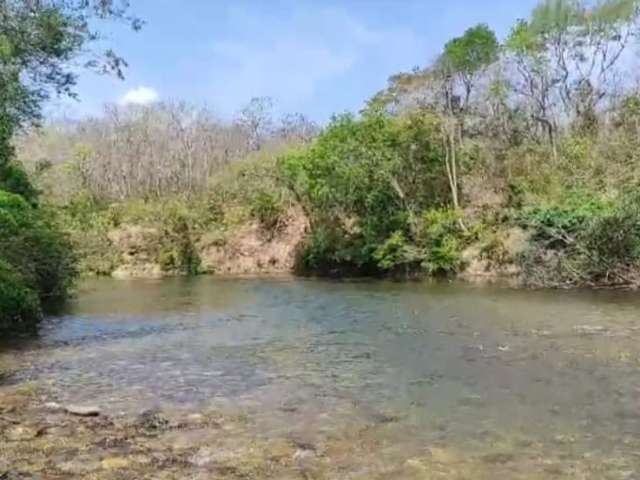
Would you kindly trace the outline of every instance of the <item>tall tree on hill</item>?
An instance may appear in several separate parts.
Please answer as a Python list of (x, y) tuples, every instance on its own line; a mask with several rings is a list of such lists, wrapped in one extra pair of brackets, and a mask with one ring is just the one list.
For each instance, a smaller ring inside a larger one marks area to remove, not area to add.
[(491, 65), (498, 59), (500, 47), (495, 34), (486, 24), (480, 24), (465, 31), (463, 35), (453, 39), (447, 43), (436, 67), (436, 71), (440, 74), (444, 104), (443, 136), (446, 147), (445, 165), (450, 186), (453, 205), (455, 209), (460, 209), (458, 171), (458, 147), (462, 142), (464, 134), (465, 117), (469, 110), (471, 97), (478, 77)]
[(101, 38), (99, 31), (94, 28), (100, 21), (115, 20), (128, 23), (133, 29), (138, 30), (142, 24), (140, 20), (128, 13), (128, 2), (124, 0), (5, 0), (0, 3), (0, 187), (15, 191), (29, 197), (35, 194), (29, 186), (26, 177), (12, 164), (13, 154), (11, 139), (16, 130), (39, 120), (43, 103), (53, 95), (74, 96), (74, 89), (77, 79), (77, 65), (72, 65), (72, 61), (80, 59), (84, 67), (103, 73), (113, 73), (121, 78), (126, 62), (113, 51), (93, 52), (87, 47)]
[(543, 0), (533, 11), (529, 20), (520, 20), (512, 30), (506, 42), (507, 59), (513, 67), (511, 86), (515, 95), (525, 102), (530, 116), (546, 135), (555, 155), (557, 155), (557, 137), (559, 126), (574, 122), (585, 128), (593, 130), (588, 124), (596, 119), (594, 113), (600, 103), (611, 91), (613, 78), (617, 75), (616, 68), (624, 58), (624, 53), (638, 34), (638, 19), (640, 15), (640, 2), (636, 0), (605, 0), (595, 3), (576, 0)]

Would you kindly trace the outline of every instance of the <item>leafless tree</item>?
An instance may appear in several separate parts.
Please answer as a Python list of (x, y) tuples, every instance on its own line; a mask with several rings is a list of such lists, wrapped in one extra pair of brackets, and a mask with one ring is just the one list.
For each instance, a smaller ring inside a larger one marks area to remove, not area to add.
[(236, 120), (235, 124), (245, 132), (248, 140), (248, 148), (254, 151), (259, 150), (264, 144), (271, 134), (273, 129), (273, 100), (269, 97), (253, 97), (250, 101), (240, 112)]

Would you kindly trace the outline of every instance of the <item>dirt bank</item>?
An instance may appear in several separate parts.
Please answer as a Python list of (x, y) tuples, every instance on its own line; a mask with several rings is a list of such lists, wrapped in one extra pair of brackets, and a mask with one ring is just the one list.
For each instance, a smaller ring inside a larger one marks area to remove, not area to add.
[[(192, 233), (189, 238), (189, 245), (197, 259), (199, 273), (237, 275), (272, 274), (288, 273), (293, 271), (298, 246), (308, 231), (308, 222), (300, 208), (290, 208), (279, 220), (275, 227), (266, 230), (258, 221), (247, 222), (235, 225), (224, 231), (208, 231)], [(108, 246), (116, 263), (110, 274), (117, 278), (158, 278), (183, 274), (172, 262), (167, 262), (168, 255), (173, 255), (172, 246), (167, 247), (167, 234), (160, 228), (127, 224), (108, 232)]]

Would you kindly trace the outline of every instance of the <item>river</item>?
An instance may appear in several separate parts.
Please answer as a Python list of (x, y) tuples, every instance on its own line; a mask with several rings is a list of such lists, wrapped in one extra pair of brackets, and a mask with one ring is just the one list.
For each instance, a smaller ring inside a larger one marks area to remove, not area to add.
[[(299, 478), (640, 478), (640, 400), (640, 296), (628, 291), (534, 291), (444, 282), (334, 282), (283, 278), (237, 279), (204, 277), (155, 281), (120, 281), (100, 279), (85, 281), (68, 310), (43, 322), (37, 336), (0, 349), (0, 370), (12, 372), (0, 380), (0, 390), (27, 385), (40, 390), (42, 401), (98, 405), (106, 416), (126, 418), (146, 410), (199, 412), (213, 407), (251, 419), (251, 435), (266, 439), (291, 438), (299, 458), (308, 450), (324, 468)], [(192, 447), (196, 453), (209, 440), (203, 435)], [(200, 471), (204, 464), (196, 462), (189, 467)]]

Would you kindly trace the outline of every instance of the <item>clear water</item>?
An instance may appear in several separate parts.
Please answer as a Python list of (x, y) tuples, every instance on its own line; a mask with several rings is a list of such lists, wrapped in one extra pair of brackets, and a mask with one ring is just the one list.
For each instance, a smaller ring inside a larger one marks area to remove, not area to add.
[(341, 432), (350, 425), (378, 424), (379, 450), (404, 458), (436, 444), (472, 454), (505, 451), (568, 460), (596, 458), (596, 463), (612, 462), (614, 474), (583, 478), (634, 478), (640, 459), (640, 296), (630, 292), (580, 291), (531, 291), (442, 283), (334, 282), (285, 279), (232, 279), (200, 278), (153, 281), (92, 280), (84, 284), (69, 311), (44, 323), (38, 337), (0, 349), (0, 366), (14, 370), (10, 382), (32, 382), (45, 387), (50, 401), (98, 404), (111, 413), (135, 412), (152, 407), (198, 408), (216, 401), (255, 415), (265, 435), (296, 431), (313, 440), (316, 435)]

